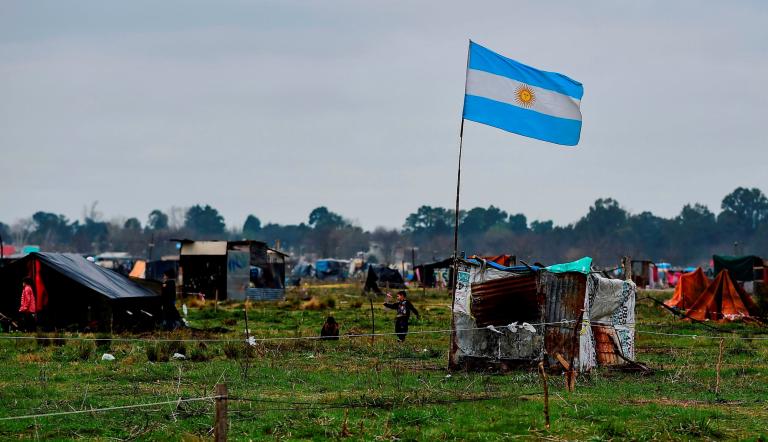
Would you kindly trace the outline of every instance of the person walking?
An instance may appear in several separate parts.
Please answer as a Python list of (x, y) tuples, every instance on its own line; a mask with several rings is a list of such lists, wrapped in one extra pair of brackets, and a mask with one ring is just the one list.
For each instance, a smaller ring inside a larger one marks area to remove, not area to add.
[(19, 312), (21, 315), (21, 327), (26, 331), (34, 331), (35, 327), (37, 307), (33, 289), (32, 288), (33, 280), (29, 277), (24, 277)]
[[(397, 292), (397, 302), (387, 302), (382, 305), (387, 308), (396, 310), (395, 327), (395, 332), (398, 338), (402, 343), (405, 339), (408, 331), (410, 313), (413, 312), (419, 320), (420, 318), (420, 314), (409, 300), (407, 300), (407, 293), (402, 290)], [(388, 292), (386, 296), (388, 300), (392, 300), (392, 295)]]

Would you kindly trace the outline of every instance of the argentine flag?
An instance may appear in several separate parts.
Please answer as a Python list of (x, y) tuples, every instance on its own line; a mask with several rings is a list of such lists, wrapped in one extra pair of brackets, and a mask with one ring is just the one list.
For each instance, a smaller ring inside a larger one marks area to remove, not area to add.
[(466, 80), (463, 118), (528, 137), (563, 145), (575, 145), (579, 142), (581, 127), (580, 101), (583, 95), (583, 88), (582, 84), (561, 74), (541, 71), (508, 58), (470, 41), (469, 57)]

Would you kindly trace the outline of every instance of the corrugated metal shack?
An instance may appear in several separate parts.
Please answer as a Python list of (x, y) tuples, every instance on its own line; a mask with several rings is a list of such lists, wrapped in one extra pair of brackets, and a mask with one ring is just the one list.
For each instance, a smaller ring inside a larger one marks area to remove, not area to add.
[(268, 247), (265, 242), (251, 240), (235, 241), (196, 241), (184, 239), (179, 241), (181, 245), (179, 263), (181, 284), (185, 294), (205, 293), (207, 299), (218, 299), (267, 301), (282, 300), (285, 296), (285, 258), (289, 255)]
[(609, 279), (587, 271), (564, 271), (528, 266), (506, 267), (486, 261), (471, 260), (460, 262), (454, 312), (454, 324), (456, 331), (452, 336), (449, 367), (457, 369), (506, 370), (517, 367), (533, 365), (544, 359), (550, 367), (561, 366), (560, 358), (583, 372), (597, 366), (622, 364), (634, 359), (634, 312), (636, 289), (634, 282)]

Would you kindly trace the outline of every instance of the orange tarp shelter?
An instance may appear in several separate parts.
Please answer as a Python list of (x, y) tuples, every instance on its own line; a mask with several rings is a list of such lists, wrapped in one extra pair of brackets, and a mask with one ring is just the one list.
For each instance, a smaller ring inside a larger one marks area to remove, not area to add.
[(688, 316), (693, 319), (700, 320), (734, 320), (759, 315), (759, 309), (746, 292), (739, 286), (733, 282), (727, 270), (722, 270), (688, 310)]
[(699, 266), (695, 271), (681, 275), (680, 279), (676, 285), (673, 297), (665, 302), (665, 305), (682, 309), (689, 309), (696, 301), (705, 290), (710, 283), (710, 281), (705, 275), (702, 269)]

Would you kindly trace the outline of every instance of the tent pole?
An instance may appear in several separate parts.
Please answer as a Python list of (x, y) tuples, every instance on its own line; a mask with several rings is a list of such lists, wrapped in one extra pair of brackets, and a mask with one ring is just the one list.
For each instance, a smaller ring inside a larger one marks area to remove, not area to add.
[[(464, 105), (463, 103), (459, 138), (459, 148), (457, 174), (456, 199), (454, 223), (454, 240), (453, 263), (453, 272), (452, 279), (449, 274), (449, 279), (452, 283), (451, 323), (451, 340), (449, 352), (448, 370), (453, 369), (456, 351), (458, 350), (457, 345), (455, 318), (455, 305), (456, 291), (458, 280), (458, 262), (459, 264), (458, 247), (459, 214), (460, 208), (460, 189), (461, 165), (463, 142), (464, 118)], [(466, 71), (468, 71), (470, 60), (471, 40), (468, 41)], [(465, 74), (465, 86), (463, 102), (465, 102), (467, 89), (466, 78)]]
[(462, 117), (460, 136), (457, 174), (456, 200), (455, 203), (454, 229), (453, 271), (452, 275), (449, 279), (451, 283), (452, 291), (451, 316), (451, 341), (449, 355), (448, 367), (450, 370), (453, 366), (455, 353), (457, 349), (456, 346), (455, 303), (457, 285), (458, 281), (458, 266), (459, 262), (458, 247), (459, 214), (460, 208), (460, 191), (461, 165), (463, 142), (463, 133), (464, 121)]

